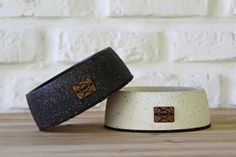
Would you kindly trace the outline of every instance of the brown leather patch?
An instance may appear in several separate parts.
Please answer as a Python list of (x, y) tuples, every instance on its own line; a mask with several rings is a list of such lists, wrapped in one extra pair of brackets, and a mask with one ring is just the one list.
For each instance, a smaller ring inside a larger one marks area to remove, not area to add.
[(79, 98), (81, 100), (90, 95), (96, 91), (96, 88), (94, 84), (90, 78), (85, 78), (87, 79), (80, 81), (82, 82), (76, 83), (73, 87), (73, 89)]
[(154, 122), (174, 122), (174, 107), (169, 107), (170, 106), (166, 107), (154, 107)]

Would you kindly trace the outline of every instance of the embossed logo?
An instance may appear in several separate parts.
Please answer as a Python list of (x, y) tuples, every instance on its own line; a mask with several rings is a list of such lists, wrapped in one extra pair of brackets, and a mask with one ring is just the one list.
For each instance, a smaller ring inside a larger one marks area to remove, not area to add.
[(90, 95), (96, 91), (96, 88), (94, 84), (90, 78), (86, 78), (86, 79), (81, 81), (81, 82), (78, 83), (73, 86), (73, 89), (79, 98), (81, 100)]
[(154, 107), (154, 122), (174, 122), (174, 107)]

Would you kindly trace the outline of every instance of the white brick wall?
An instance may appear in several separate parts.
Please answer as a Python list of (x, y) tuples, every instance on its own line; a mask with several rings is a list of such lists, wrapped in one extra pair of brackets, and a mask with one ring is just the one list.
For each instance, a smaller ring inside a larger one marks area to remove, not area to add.
[[(208, 92), (209, 107), (236, 107), (236, 0), (118, 0), (54, 0), (50, 1), (44, 0), (0, 0), (0, 112), (15, 112), (27, 110), (25, 94), (30, 90), (59, 72), (99, 50), (109, 46), (113, 47), (128, 65), (135, 77), (130, 86), (191, 86), (202, 87)], [(105, 105), (99, 105), (91, 110), (103, 110)]]

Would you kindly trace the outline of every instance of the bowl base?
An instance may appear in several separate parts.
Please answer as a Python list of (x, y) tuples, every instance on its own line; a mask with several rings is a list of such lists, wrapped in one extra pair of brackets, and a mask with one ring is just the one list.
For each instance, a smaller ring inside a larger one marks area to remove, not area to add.
[(211, 124), (209, 124), (207, 125), (202, 127), (192, 128), (184, 129), (168, 130), (139, 130), (125, 129), (115, 128), (105, 125), (103, 126), (106, 128), (113, 130), (119, 131), (132, 132), (148, 133), (170, 133), (183, 132), (196, 131), (206, 129), (211, 127)]

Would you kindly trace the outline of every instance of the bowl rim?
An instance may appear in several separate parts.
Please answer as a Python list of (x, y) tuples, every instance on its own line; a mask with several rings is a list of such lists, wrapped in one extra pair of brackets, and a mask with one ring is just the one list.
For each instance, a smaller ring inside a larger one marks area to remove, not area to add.
[(204, 89), (199, 87), (192, 87), (176, 86), (127, 86), (129, 87), (125, 87), (120, 90), (120, 92), (136, 92), (145, 93), (149, 92), (151, 93), (155, 92), (162, 93), (170, 93), (175, 92), (173, 93), (188, 92), (195, 92), (204, 91)]

